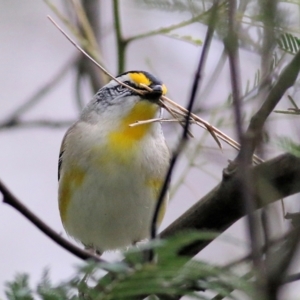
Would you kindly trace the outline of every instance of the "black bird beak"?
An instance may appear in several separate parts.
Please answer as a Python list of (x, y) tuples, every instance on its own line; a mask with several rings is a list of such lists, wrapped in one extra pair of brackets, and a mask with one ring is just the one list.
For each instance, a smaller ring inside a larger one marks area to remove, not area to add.
[(153, 86), (149, 86), (152, 88), (152, 91), (148, 91), (144, 94), (143, 98), (148, 100), (152, 102), (158, 102), (159, 98), (163, 95), (163, 89), (162, 85), (157, 85)]

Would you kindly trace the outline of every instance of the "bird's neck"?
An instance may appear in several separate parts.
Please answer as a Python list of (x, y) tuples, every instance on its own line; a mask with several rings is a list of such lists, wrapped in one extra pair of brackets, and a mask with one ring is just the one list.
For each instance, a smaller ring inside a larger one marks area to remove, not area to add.
[(130, 125), (135, 123), (137, 121), (142, 121), (152, 119), (156, 117), (159, 107), (155, 104), (148, 101), (139, 101), (128, 113), (121, 121), (119, 125), (116, 129), (109, 134), (109, 140), (111, 144), (119, 148), (123, 146), (124, 147), (130, 147), (134, 143), (139, 141), (145, 137), (149, 132), (152, 128), (154, 124), (150, 123), (139, 125), (131, 127)]

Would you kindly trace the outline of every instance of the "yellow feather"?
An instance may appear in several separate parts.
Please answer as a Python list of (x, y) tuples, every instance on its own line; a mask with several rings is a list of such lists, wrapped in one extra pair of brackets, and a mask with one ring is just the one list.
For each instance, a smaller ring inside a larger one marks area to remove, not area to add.
[(141, 73), (130, 73), (128, 74), (132, 81), (136, 83), (137, 85), (144, 84), (149, 86), (151, 83), (151, 82), (147, 76), (145, 74)]
[(62, 176), (61, 188), (59, 196), (59, 209), (62, 221), (63, 223), (66, 219), (67, 215), (68, 204), (69, 205), (72, 195), (82, 184), (85, 176), (85, 173), (79, 168), (72, 168)]
[[(140, 84), (144, 84), (145, 85), (150, 86), (152, 82), (150, 80), (145, 74), (141, 73), (129, 73), (129, 75), (132, 81), (136, 83), (135, 84), (139, 86)], [(165, 84), (162, 84), (162, 87), (163, 95), (166, 95), (167, 91), (167, 88)]]
[(129, 113), (122, 121), (120, 126), (118, 130), (114, 131), (109, 134), (109, 149), (114, 152), (118, 154), (125, 153), (127, 158), (128, 153), (124, 152), (134, 148), (133, 146), (136, 141), (138, 141), (144, 137), (152, 126), (152, 124), (145, 124), (133, 127), (128, 126), (137, 121), (141, 120), (145, 120), (154, 118), (158, 109), (157, 105), (146, 100), (141, 100), (143, 101), (138, 102)]

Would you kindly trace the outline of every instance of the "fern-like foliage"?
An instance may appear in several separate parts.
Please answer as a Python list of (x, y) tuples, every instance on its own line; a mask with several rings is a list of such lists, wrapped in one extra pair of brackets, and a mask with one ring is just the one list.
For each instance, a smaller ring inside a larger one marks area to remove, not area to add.
[[(98, 264), (94, 262), (90, 262), (79, 268), (77, 273), (68, 282), (53, 286), (46, 271), (38, 287), (34, 289), (30, 287), (27, 275), (17, 275), (15, 280), (6, 284), (6, 295), (9, 300), (31, 300), (38, 299), (49, 300), (76, 299), (103, 300), (118, 299), (122, 300), (142, 299), (150, 295), (164, 296), (189, 296), (196, 299), (208, 299), (202, 291), (207, 290), (213, 291), (223, 297), (229, 297), (226, 299), (234, 299), (230, 292), (237, 289), (249, 297), (253, 296), (253, 285), (247, 279), (234, 274), (231, 270), (212, 265), (198, 260), (191, 260), (187, 257), (179, 256), (178, 252), (185, 246), (198, 240), (211, 240), (217, 234), (193, 232), (185, 232), (166, 240), (148, 244), (140, 249), (131, 250), (125, 253), (125, 260), (121, 262)], [(158, 260), (154, 263), (144, 262), (145, 250), (154, 249)], [(103, 268), (107, 274), (103, 276)]]
[(280, 49), (290, 54), (295, 54), (299, 51), (300, 47), (300, 39), (297, 37), (289, 33), (285, 33), (281, 35), (277, 41), (277, 43)]
[(33, 292), (29, 285), (29, 276), (25, 274), (20, 274), (15, 277), (14, 281), (6, 283), (6, 290), (5, 292), (7, 299), (12, 300), (33, 300), (33, 295), (32, 297)]
[(137, 5), (142, 6), (148, 9), (154, 9), (168, 11), (172, 12), (175, 11), (197, 11), (197, 14), (198, 13), (205, 10), (205, 1), (210, 7), (211, 1), (188, 0), (159, 0), (161, 1), (153, 0), (137, 0), (136, 3)]
[(279, 148), (296, 156), (300, 157), (300, 144), (295, 142), (290, 138), (286, 136), (280, 136), (282, 137), (278, 137), (277, 144), (279, 147)]

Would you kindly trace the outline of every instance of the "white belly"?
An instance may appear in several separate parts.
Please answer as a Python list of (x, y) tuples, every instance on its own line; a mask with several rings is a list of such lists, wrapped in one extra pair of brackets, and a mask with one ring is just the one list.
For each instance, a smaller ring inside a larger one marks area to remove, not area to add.
[(156, 199), (151, 187), (146, 185), (146, 180), (139, 169), (120, 167), (115, 172), (111, 173), (93, 170), (86, 178), (81, 186), (74, 194), (69, 204), (67, 217), (64, 225), (69, 234), (79, 240), (85, 245), (102, 251), (120, 248), (149, 237), (150, 225)]
[[(169, 162), (169, 153), (163, 137), (145, 139), (140, 145), (138, 151), (134, 151), (130, 154), (126, 152), (124, 156), (120, 153), (113, 157), (105, 155), (102, 156), (91, 152), (89, 147), (85, 147), (85, 142), (81, 147), (67, 147), (71, 150), (63, 161), (59, 190), (60, 201), (64, 201), (62, 183), (67, 180), (68, 172), (72, 174), (74, 167), (83, 170), (84, 177), (80, 185), (70, 184), (68, 193), (69, 200), (64, 218), (62, 217), (64, 226), (69, 235), (80, 241), (85, 245), (96, 249), (102, 252), (106, 250), (120, 249), (149, 237), (151, 222), (158, 194), (161, 187), (157, 187), (157, 182), (163, 182)], [(97, 152), (109, 153), (107, 151), (98, 149)]]

